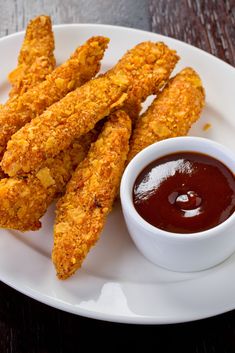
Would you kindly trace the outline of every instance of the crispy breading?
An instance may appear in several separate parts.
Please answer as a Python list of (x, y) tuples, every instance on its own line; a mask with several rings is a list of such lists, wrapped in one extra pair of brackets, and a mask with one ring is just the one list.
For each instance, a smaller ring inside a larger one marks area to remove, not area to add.
[[(77, 137), (86, 133), (91, 130), (98, 121), (108, 115), (114, 109), (120, 106), (126, 98), (126, 94), (122, 92), (127, 90), (128, 81), (121, 75), (108, 75), (90, 81), (86, 84), (70, 93), (63, 99), (49, 107), (42, 115), (37, 117), (19, 131), (14, 136), (8, 143), (8, 150), (6, 151), (2, 160), (2, 167), (11, 177), (17, 174), (24, 174), (36, 169), (40, 163), (40, 166), (48, 158), (55, 156), (58, 152), (63, 150)], [(25, 159), (27, 154), (30, 159)], [(12, 147), (15, 152), (12, 154)]]
[(123, 71), (129, 78), (131, 83), (128, 90), (128, 98), (125, 104), (125, 110), (134, 122), (141, 109), (141, 104), (149, 95), (158, 93), (159, 91), (166, 83), (179, 58), (175, 51), (168, 48), (168, 46), (161, 42), (154, 43), (152, 42), (142, 42), (129, 51), (122, 57), (114, 68), (109, 71), (112, 72), (118, 72)]
[(46, 76), (54, 70), (55, 66), (55, 58), (53, 53), (54, 49), (54, 36), (53, 34), (51, 20), (49, 16), (41, 15), (31, 20), (27, 27), (25, 36), (18, 59), (18, 67), (10, 73), (8, 77), (12, 85), (12, 88), (8, 96), (13, 97), (22, 94), (28, 90), (28, 88), (32, 87), (36, 84), (45, 80)]
[(192, 124), (199, 119), (203, 107), (205, 103), (205, 94), (200, 77), (192, 68), (186, 68), (170, 80), (168, 84), (155, 100), (145, 113), (137, 120), (130, 143), (130, 150), (128, 156), (128, 162), (139, 152), (146, 147), (156, 142), (167, 138), (186, 135), (188, 132)]
[(0, 180), (0, 227), (15, 229), (22, 231), (35, 230), (39, 229), (41, 225), (39, 220), (43, 215), (52, 201), (60, 194), (64, 191), (65, 186), (79, 162), (83, 160), (89, 149), (91, 142), (95, 141), (100, 130), (98, 127), (85, 135), (75, 140), (69, 148), (53, 159), (48, 159), (35, 176), (30, 174), (23, 177), (19, 177), (4, 179)]
[[(47, 75), (51, 73), (55, 67), (55, 60), (53, 52), (54, 50), (54, 37), (52, 29), (50, 17), (41, 15), (31, 20), (27, 27), (25, 37), (19, 55), (17, 68), (10, 73), (8, 77), (12, 84), (12, 88), (9, 94), (10, 97), (7, 104), (9, 104), (10, 100), (14, 99), (26, 92), (29, 88), (34, 86), (45, 79)], [(0, 167), (0, 179), (6, 177), (6, 175)], [(5, 106), (0, 104), (0, 110)]]
[(109, 40), (103, 37), (91, 37), (85, 44), (78, 48), (69, 60), (54, 70), (51, 74), (47, 76), (46, 80), (31, 88), (24, 94), (4, 105), (4, 106), (0, 111), (0, 154), (4, 152), (6, 145), (12, 134), (13, 134), (24, 125), (41, 113), (48, 107), (59, 100), (72, 90), (82, 85), (93, 77), (98, 71), (100, 67), (100, 61), (108, 44)]
[[(147, 42), (139, 45), (128, 52), (118, 64), (105, 75), (87, 83), (86, 85), (69, 94), (59, 102), (50, 107), (40, 116), (36, 118), (16, 133), (8, 144), (7, 151), (4, 156), (2, 166), (5, 172), (12, 176), (18, 174), (23, 174), (40, 168), (41, 164), (48, 156), (51, 157), (56, 155), (67, 146), (75, 137), (85, 133), (95, 126), (94, 124), (115, 109), (123, 105), (128, 96), (126, 109), (129, 113), (131, 108), (138, 109), (138, 103), (145, 99), (149, 93), (159, 89), (165, 82), (178, 59), (174, 51), (170, 51), (164, 44)], [(126, 96), (121, 93), (128, 91)]]
[(117, 111), (111, 115), (110, 119), (105, 124), (102, 132), (95, 143), (92, 146), (87, 156), (78, 166), (66, 188), (66, 193), (57, 203), (56, 219), (54, 230), (54, 245), (52, 258), (57, 272), (57, 276), (61, 279), (65, 279), (73, 274), (81, 265), (90, 249), (97, 241), (103, 228), (108, 214), (111, 210), (113, 202), (116, 196), (128, 151), (129, 145), (129, 139), (131, 131), (131, 122), (127, 114), (123, 111)]

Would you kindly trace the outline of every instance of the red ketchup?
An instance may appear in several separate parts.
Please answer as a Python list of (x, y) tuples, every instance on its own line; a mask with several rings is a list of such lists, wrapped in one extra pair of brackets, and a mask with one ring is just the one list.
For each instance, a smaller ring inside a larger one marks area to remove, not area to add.
[(204, 231), (214, 227), (223, 222), (232, 215), (235, 210), (235, 176), (225, 165), (216, 159), (205, 154), (194, 152), (180, 152), (167, 155), (156, 160), (143, 169), (136, 180), (133, 189), (133, 199), (135, 208), (142, 218), (152, 225), (165, 231), (179, 233), (191, 233)]

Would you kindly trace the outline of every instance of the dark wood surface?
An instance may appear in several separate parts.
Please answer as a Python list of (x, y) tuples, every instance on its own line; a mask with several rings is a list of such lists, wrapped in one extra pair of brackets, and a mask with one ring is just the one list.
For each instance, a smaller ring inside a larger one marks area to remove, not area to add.
[(151, 22), (151, 31), (173, 37), (198, 47), (206, 51), (235, 66), (235, 0), (181, 0), (177, 1), (171, 0), (151, 0), (149, 5)]
[[(212, 318), (185, 324), (161, 326), (141, 326), (114, 324), (84, 318), (59, 311), (37, 302), (21, 294), (0, 282), (0, 353), (27, 352), (33, 353), (52, 352), (78, 352), (85, 349), (100, 349), (112, 351), (113, 348), (125, 350), (127, 340), (133, 349), (141, 349), (145, 352), (173, 352), (177, 351), (191, 353), (224, 353), (235, 352), (235, 311)], [(47, 13), (52, 16), (54, 23), (82, 22), (107, 23), (145, 29), (180, 39), (210, 52), (234, 66), (235, 62), (235, 0), (150, 0), (72, 0), (66, 1), (54, 0), (48, 1), (14, 0), (6, 1), (0, 0), (0, 36), (23, 29), (28, 20), (38, 14)], [(108, 343), (107, 336), (112, 343)]]

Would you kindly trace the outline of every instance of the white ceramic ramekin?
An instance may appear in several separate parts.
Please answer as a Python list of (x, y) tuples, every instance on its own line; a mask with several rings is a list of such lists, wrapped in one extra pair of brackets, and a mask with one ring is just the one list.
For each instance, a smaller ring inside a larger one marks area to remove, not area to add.
[(235, 155), (228, 149), (222, 145), (211, 140), (197, 137), (177, 137), (158, 142), (148, 147), (135, 156), (126, 169), (122, 178), (120, 194), (123, 212), (129, 233), (140, 252), (153, 263), (171, 270), (184, 272), (197, 271), (209, 268), (223, 261), (231, 255), (235, 250), (235, 212), (227, 220), (215, 227), (205, 231), (187, 234), (172, 233), (156, 228), (144, 220), (137, 212), (134, 206), (132, 196), (133, 186), (137, 176), (151, 162), (161, 157), (175, 152), (184, 151), (192, 151), (207, 154), (219, 160), (223, 163), (235, 174)]

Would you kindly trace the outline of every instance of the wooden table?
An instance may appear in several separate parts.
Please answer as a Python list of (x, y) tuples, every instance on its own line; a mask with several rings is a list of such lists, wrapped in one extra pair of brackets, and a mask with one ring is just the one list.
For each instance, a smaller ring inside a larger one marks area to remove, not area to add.
[[(179, 352), (196, 353), (222, 353), (235, 352), (235, 311), (217, 317), (186, 324), (163, 326), (136, 326), (106, 323), (76, 316), (48, 307), (21, 294), (1, 283), (0, 288), (0, 353), (17, 352), (76, 352), (84, 348), (90, 348), (93, 340), (96, 348), (101, 348), (105, 349), (108, 344), (106, 338), (110, 338), (115, 348), (124, 349), (126, 338), (133, 348), (138, 348), (148, 352), (156, 351), (162, 344), (164, 348), (162, 352), (181, 350)], [(0, 0), (0, 37), (23, 29), (30, 18), (42, 13), (51, 14), (54, 23), (70, 23), (74, 22), (105, 23), (139, 28), (174, 37), (199, 47), (215, 55), (229, 63), (235, 66), (235, 0), (151, 0), (73, 0), (65, 1), (55, 0), (47, 1), (15, 0), (4, 1)], [(87, 332), (91, 339), (87, 341)]]

